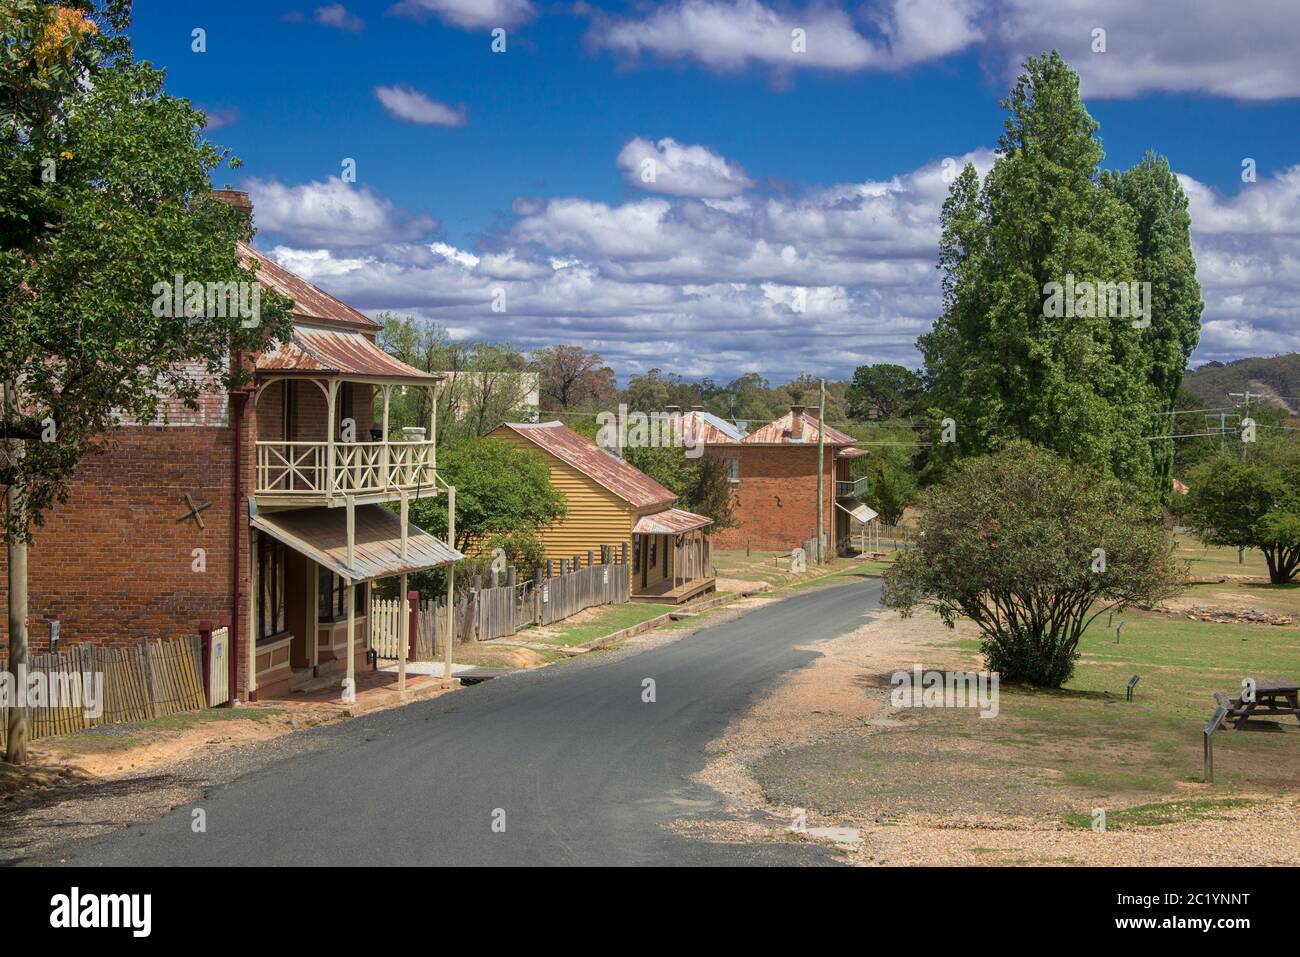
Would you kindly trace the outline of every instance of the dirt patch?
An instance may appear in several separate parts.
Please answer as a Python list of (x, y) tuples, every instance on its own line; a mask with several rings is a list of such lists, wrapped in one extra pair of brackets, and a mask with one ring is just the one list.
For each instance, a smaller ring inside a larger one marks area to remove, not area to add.
[(241, 710), (252, 712), (248, 718), (203, 719), (216, 712), (199, 712), (193, 721), (174, 727), (142, 725), (109, 725), (73, 735), (36, 741), (31, 748), (32, 762), (49, 767), (67, 768), (87, 778), (113, 778), (158, 769), (192, 756), (199, 750), (219, 750), (265, 740), (325, 722), (329, 717), (302, 710), (251, 707), (226, 711), (221, 714), (238, 715)]
[(1216, 590), (1172, 598), (1163, 602), (1155, 610), (1161, 613), (1188, 617), (1188, 619), (1221, 623), (1233, 623), (1290, 626), (1295, 624), (1297, 615), (1293, 610), (1300, 601), (1300, 595), (1295, 596), (1285, 593), (1266, 596), (1271, 607), (1261, 607), (1252, 595), (1230, 590)]
[[(976, 629), (964, 622), (951, 632), (929, 617), (901, 620), (890, 614), (848, 634), (807, 647), (823, 656), (790, 677), (710, 743), (710, 761), (698, 778), (726, 796), (727, 819), (682, 821), (673, 829), (708, 841), (783, 842), (815, 839), (819, 828), (846, 828), (863, 838), (860, 844), (832, 844), (848, 863), (860, 864), (1149, 864), (1300, 864), (1300, 798), (1267, 795), (1251, 806), (1232, 807), (1198, 820), (1101, 833), (1066, 825), (1065, 820), (1098, 807), (1120, 808), (1152, 799), (1138, 791), (1128, 794), (1109, 780), (1104, 790), (1085, 781), (1065, 781), (1057, 767), (1034, 767), (1035, 755), (1050, 755), (1058, 740), (1030, 722), (1003, 714), (994, 733), (975, 710), (894, 709), (889, 702), (889, 676), (919, 663), (929, 670), (979, 670), (981, 661), (971, 645)], [(1138, 769), (1149, 760), (1151, 744), (1135, 736), (1086, 742), (1083, 747), (1111, 750)], [(1174, 788), (1190, 799), (1206, 795), (1205, 786), (1187, 781)]]
[(765, 581), (727, 578), (716, 578), (715, 582), (716, 590), (720, 592), (737, 592), (750, 593), (770, 591), (772, 587), (770, 583)]
[(455, 646), (455, 660), (457, 664), (467, 664), (483, 667), (525, 669), (531, 669), (544, 666), (549, 662), (546, 656), (535, 650), (519, 646), (501, 645), (468, 644)]

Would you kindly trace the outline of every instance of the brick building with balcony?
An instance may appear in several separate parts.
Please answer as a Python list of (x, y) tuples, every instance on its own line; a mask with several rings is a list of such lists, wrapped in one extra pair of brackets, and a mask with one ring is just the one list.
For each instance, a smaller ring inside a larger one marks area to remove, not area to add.
[[(802, 406), (794, 406), (783, 416), (739, 438), (704, 428), (706, 454), (723, 460), (731, 483), (733, 512), (738, 524), (714, 534), (715, 547), (726, 549), (788, 550), (816, 537), (819, 430), (821, 426), (815, 414)], [(848, 546), (852, 514), (866, 490), (867, 479), (851, 479), (851, 462), (866, 452), (853, 446), (854, 438), (830, 426), (825, 426), (821, 467), (823, 487), (823, 525), (828, 555), (841, 554)], [(699, 410), (694, 410), (683, 418), (689, 423)]]
[[(255, 356), (232, 356), (254, 374), (250, 386), (231, 392), (210, 380), (197, 413), (171, 401), (155, 423), (125, 422), (106, 437), (104, 453), (84, 459), (73, 478), (69, 500), (50, 511), (29, 549), (29, 629), (32, 651), (46, 650), (51, 623), (58, 621), (61, 641), (119, 644), (195, 633), (200, 621), (230, 623), (230, 688), (243, 701), (287, 692), (296, 684), (336, 669), (351, 675), (367, 651), (366, 589), (369, 582), (458, 561), (462, 555), (405, 519), (409, 501), (448, 493), (436, 467), (435, 421), (394, 436), (388, 424), (389, 401), (396, 389), (426, 389), (434, 399), (442, 377), (405, 366), (375, 344), (379, 325), (241, 242), (236, 252), (245, 263), (257, 262), (259, 283), (292, 299), (293, 336)], [(217, 194), (252, 214), (246, 196), (233, 190)], [(0, 552), (0, 589), (4, 581), (4, 556)]]

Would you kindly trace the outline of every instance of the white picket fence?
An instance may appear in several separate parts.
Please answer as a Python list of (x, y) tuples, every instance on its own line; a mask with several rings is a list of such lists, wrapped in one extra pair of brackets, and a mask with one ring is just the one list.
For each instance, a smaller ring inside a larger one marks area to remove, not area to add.
[(369, 616), (370, 644), (380, 658), (395, 659), (404, 656), (408, 640), (401, 627), (401, 599), (372, 599)]

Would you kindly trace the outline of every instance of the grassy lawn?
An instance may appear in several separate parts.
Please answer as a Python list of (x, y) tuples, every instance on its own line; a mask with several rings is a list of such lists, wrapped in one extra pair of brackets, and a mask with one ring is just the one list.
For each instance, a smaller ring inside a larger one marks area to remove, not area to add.
[[(1300, 786), (1300, 721), (1253, 721), (1240, 731), (1228, 726), (1214, 736), (1215, 782), (1202, 783), (1202, 729), (1214, 710), (1213, 692), (1240, 693), (1243, 677), (1300, 678), (1300, 627), (1194, 621), (1183, 616), (1128, 610), (1119, 643), (1104, 614), (1084, 636), (1074, 677), (1062, 689), (1052, 690), (1002, 683), (997, 716), (983, 719), (975, 708), (910, 708), (893, 711), (875, 732), (848, 734), (770, 754), (756, 764), (756, 774), (770, 800), (873, 818), (912, 814), (1029, 816), (1087, 828), (1094, 808), (1106, 809), (1108, 828), (1128, 828), (1213, 816), (1244, 805), (1234, 802), (1294, 794)], [(983, 671), (985, 666), (973, 626), (963, 622), (955, 636), (933, 614), (923, 612), (908, 622), (885, 624), (908, 635), (905, 643), (867, 665), (860, 679), (888, 698), (889, 674), (921, 662), (925, 667)], [(1300, 591), (1286, 589), (1268, 593), (1269, 602), (1296, 605)], [(1132, 703), (1126, 701), (1125, 687), (1133, 674), (1141, 675)]]
[[(1062, 783), (1097, 795), (1174, 792), (1180, 782), (1199, 781), (1202, 761), (1202, 727), (1214, 709), (1213, 692), (1239, 693), (1243, 677), (1300, 677), (1300, 629), (1254, 625), (1209, 623), (1129, 611), (1118, 644), (1104, 616), (1084, 636), (1076, 675), (1059, 692), (1003, 685), (1000, 718), (951, 728), (955, 733), (989, 738), (995, 744), (1015, 744), (1019, 763), (1055, 769)], [(1289, 721), (1292, 730), (1261, 722), (1258, 730), (1227, 729), (1215, 737), (1217, 791), (1300, 787), (1300, 723)], [(1132, 674), (1141, 675), (1132, 704), (1125, 702), (1125, 687)], [(974, 641), (964, 641), (974, 666), (983, 666)]]
[(630, 602), (596, 607), (577, 617), (581, 619), (575, 623), (570, 619), (545, 628), (528, 629), (519, 633), (518, 637), (522, 640), (568, 646), (574, 646), (638, 624), (673, 610), (675, 606), (665, 604)]
[(1267, 566), (1263, 553), (1256, 549), (1246, 549), (1239, 563), (1237, 548), (1232, 547), (1203, 545), (1192, 534), (1180, 534), (1176, 536), (1178, 557), (1189, 563), (1191, 576), (1194, 580), (1218, 577), (1224, 575), (1246, 575), (1258, 577), (1267, 582)]

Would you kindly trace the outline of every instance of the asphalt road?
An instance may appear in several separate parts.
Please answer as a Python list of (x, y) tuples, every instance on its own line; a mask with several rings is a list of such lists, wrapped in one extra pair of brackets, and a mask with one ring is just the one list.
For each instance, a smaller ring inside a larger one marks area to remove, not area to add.
[[(165, 817), (60, 851), (68, 865), (124, 864), (129, 865), (506, 865), (809, 864), (832, 863), (823, 848), (805, 844), (722, 845), (684, 838), (662, 827), (675, 819), (718, 813), (720, 795), (689, 780), (705, 763), (704, 745), (780, 679), (815, 656), (794, 646), (844, 633), (865, 623), (878, 605), (880, 582), (874, 579), (809, 591), (657, 647), (594, 654), (552, 667), (510, 675), (431, 700), (302, 733), (322, 738), (308, 751), (211, 790), (202, 802), (177, 808)], [(206, 831), (196, 833), (191, 824), (196, 806), (206, 811)], [(654, 679), (655, 702), (643, 702), (643, 681)]]

